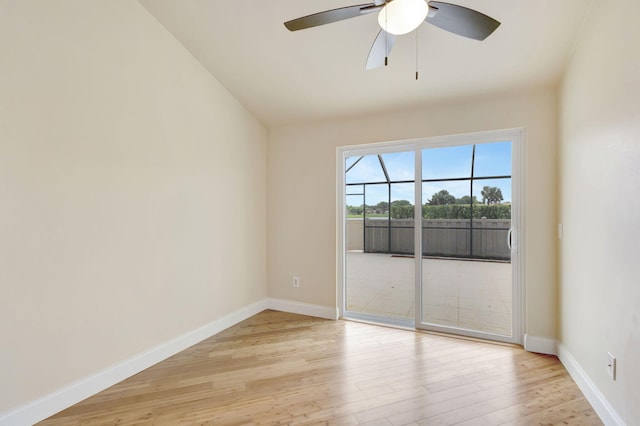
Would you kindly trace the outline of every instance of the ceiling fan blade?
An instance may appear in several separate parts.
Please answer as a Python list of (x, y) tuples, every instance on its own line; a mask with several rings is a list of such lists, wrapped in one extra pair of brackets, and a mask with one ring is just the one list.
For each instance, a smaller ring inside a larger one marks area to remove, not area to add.
[(368, 70), (381, 67), (385, 65), (385, 58), (388, 57), (395, 42), (396, 36), (381, 29), (378, 33), (368, 55), (366, 66), (366, 70)]
[(435, 1), (429, 1), (429, 12), (426, 21), (440, 28), (458, 35), (477, 40), (484, 40), (497, 29), (500, 24), (498, 21), (477, 11), (453, 4)]
[(368, 3), (329, 10), (313, 14), (285, 22), (285, 27), (291, 31), (295, 31), (331, 23), (359, 16), (363, 14), (378, 10), (383, 6), (378, 6), (374, 3)]

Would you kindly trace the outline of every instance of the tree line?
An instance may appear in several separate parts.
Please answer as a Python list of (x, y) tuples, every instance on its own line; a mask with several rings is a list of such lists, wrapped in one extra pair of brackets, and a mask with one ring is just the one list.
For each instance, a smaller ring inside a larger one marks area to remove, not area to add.
[[(464, 196), (458, 199), (446, 190), (437, 191), (422, 207), (422, 216), (426, 219), (468, 219), (472, 217), (476, 219), (511, 219), (511, 203), (502, 203), (503, 195), (500, 188), (496, 187), (484, 186), (481, 192), (482, 202), (478, 202), (477, 197)], [(396, 200), (390, 204), (383, 201), (375, 205), (353, 206), (347, 206), (347, 214), (351, 216), (362, 216), (365, 211), (367, 215), (390, 215), (394, 219), (414, 219), (414, 206), (407, 200)]]

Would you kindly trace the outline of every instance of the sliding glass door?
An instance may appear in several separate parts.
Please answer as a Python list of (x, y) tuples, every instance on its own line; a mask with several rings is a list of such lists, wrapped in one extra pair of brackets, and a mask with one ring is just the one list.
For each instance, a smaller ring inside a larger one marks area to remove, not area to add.
[(522, 273), (520, 248), (522, 215), (520, 206), (522, 147), (521, 131), (506, 131), (358, 147), (344, 148), (339, 151), (341, 174), (341, 242), (339, 260), (339, 273), (341, 308), (343, 317), (367, 320), (516, 343), (522, 343)]

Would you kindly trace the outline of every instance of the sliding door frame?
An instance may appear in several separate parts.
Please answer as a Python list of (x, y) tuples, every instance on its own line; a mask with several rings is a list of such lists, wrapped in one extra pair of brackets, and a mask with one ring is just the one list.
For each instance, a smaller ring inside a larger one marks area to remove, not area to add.
[(336, 151), (337, 168), (336, 191), (337, 195), (336, 224), (336, 286), (339, 317), (343, 317), (345, 312), (346, 268), (345, 256), (346, 250), (346, 231), (345, 226), (346, 208), (345, 161), (347, 157), (358, 155), (380, 154), (411, 151), (415, 152), (415, 175), (421, 177), (414, 184), (415, 196), (414, 205), (416, 222), (414, 228), (415, 253), (422, 253), (422, 149), (510, 141), (512, 145), (512, 208), (511, 216), (512, 230), (511, 242), (512, 250), (512, 333), (511, 337), (468, 330), (464, 330), (422, 323), (422, 265), (421, 256), (416, 256), (415, 269), (415, 328), (448, 333), (454, 332), (461, 335), (518, 344), (522, 345), (525, 328), (525, 218), (525, 130), (520, 128), (424, 138), (409, 140), (338, 147)]

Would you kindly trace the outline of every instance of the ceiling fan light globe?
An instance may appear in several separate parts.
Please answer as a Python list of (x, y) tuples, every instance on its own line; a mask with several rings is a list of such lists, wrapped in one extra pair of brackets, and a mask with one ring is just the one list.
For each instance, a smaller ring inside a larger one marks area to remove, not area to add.
[(385, 5), (378, 15), (378, 21), (381, 27), (387, 32), (391, 34), (398, 35), (406, 34), (416, 29), (425, 19), (428, 13), (429, 8), (427, 4), (424, 0), (393, 0)]

